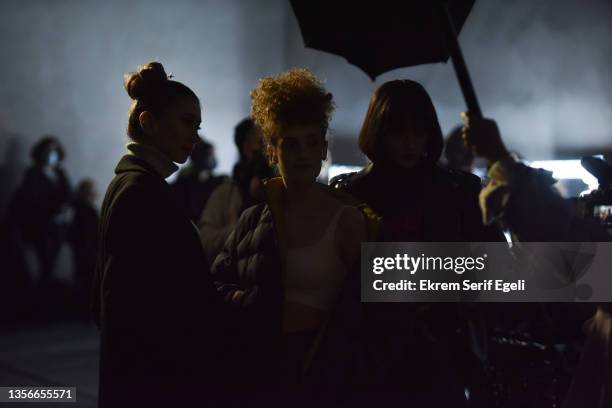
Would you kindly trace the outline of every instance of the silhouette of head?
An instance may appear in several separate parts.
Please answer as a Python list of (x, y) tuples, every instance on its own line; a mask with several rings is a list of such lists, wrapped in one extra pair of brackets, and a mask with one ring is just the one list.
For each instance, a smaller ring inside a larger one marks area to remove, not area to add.
[(80, 201), (93, 205), (96, 201), (98, 192), (97, 191), (96, 183), (91, 179), (86, 178), (80, 181), (75, 190), (75, 198)]
[(371, 99), (359, 137), (359, 146), (362, 151), (373, 163), (389, 164), (409, 169), (425, 162), (438, 162), (442, 149), (442, 134), (433, 103), (424, 88), (416, 82), (408, 80), (394, 80), (383, 84), (376, 90)]
[(321, 165), (327, 154), (327, 144), (326, 135), (333, 107), (332, 95), (325, 90), (321, 81), (312, 73), (305, 69), (292, 69), (280, 75), (260, 80), (258, 87), (252, 91), (252, 117), (258, 126), (262, 129), (267, 146), (267, 153), (271, 164), (278, 166), (279, 171), (285, 182), (314, 182), (321, 169)]
[(253, 159), (256, 154), (261, 153), (263, 146), (263, 136), (260, 129), (256, 125), (254, 121), (250, 118), (245, 118), (235, 126), (234, 133), (234, 141), (240, 156), (240, 161), (249, 161)]
[(59, 141), (55, 136), (48, 135), (43, 137), (31, 148), (31, 157), (35, 165), (40, 167), (45, 166), (51, 166), (53, 167), (60, 163), (65, 157), (64, 149)]
[(199, 137), (197, 132), (201, 121), (201, 116), (199, 99), (191, 89), (179, 82), (169, 79), (161, 63), (157, 62), (151, 62), (141, 67), (138, 71), (126, 76), (125, 89), (134, 102), (130, 108), (127, 133), (134, 141), (154, 146), (174, 162), (182, 163), (186, 161)]
[(207, 142), (200, 138), (200, 141), (195, 145), (191, 154), (191, 163), (199, 170), (205, 170), (212, 171), (217, 165), (214, 148), (212, 144)]

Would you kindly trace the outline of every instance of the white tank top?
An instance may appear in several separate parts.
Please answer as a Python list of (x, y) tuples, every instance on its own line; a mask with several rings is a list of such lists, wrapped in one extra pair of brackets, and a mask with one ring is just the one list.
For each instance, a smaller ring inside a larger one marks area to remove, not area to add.
[(285, 284), (285, 297), (286, 301), (304, 305), (321, 310), (329, 310), (333, 305), (346, 275), (345, 267), (338, 254), (334, 238), (339, 218), (346, 206), (342, 206), (333, 216), (322, 237), (311, 246), (292, 248), (287, 248), (287, 264)]

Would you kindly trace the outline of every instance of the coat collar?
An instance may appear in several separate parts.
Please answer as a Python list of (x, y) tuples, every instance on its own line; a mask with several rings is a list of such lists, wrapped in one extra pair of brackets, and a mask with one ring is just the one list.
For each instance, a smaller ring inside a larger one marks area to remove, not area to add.
[(145, 161), (133, 155), (125, 154), (119, 161), (115, 169), (116, 174), (127, 172), (135, 171), (148, 174), (161, 179), (161, 175), (152, 167)]
[(165, 154), (153, 147), (143, 143), (131, 142), (126, 145), (129, 154), (136, 157), (143, 161), (160, 176), (165, 179), (178, 170), (178, 166), (168, 158)]

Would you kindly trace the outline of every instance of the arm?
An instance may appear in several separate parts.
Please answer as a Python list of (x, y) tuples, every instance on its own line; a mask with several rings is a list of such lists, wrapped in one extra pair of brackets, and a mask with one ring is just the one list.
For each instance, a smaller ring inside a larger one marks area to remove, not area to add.
[(555, 181), (546, 170), (534, 169), (517, 162), (510, 156), (501, 139), (498, 128), (494, 121), (487, 119), (475, 121), (464, 115), (465, 124), (464, 129), (464, 141), (478, 154), (486, 158), (491, 165), (489, 175), (491, 182), (480, 192), (480, 203), (484, 223), (489, 224), (498, 218), (522, 241), (560, 242), (565, 241), (609, 241), (610, 237), (606, 230), (592, 221), (579, 218), (566, 201), (552, 190), (551, 186)]
[(472, 242), (507, 242), (501, 230), (497, 224), (487, 223), (483, 222), (482, 210), (479, 204), (479, 195), (481, 191), (481, 184), (480, 179), (472, 175), (466, 175), (470, 178), (465, 182), (465, 189), (462, 193), (463, 200), (461, 201), (460, 218), (463, 232), (464, 240)]
[(253, 214), (254, 210), (263, 206), (260, 206), (244, 212), (239, 219), (235, 227), (226, 240), (222, 250), (217, 256), (211, 268), (211, 272), (217, 292), (222, 296), (225, 302), (238, 309), (249, 308), (255, 304), (260, 290), (258, 284), (254, 283), (247, 283), (243, 278), (246, 273), (245, 269), (249, 264), (243, 259), (239, 258), (249, 256), (244, 253), (239, 253), (238, 247), (246, 248), (253, 243), (245, 241), (251, 239), (254, 227), (258, 220), (258, 214)]
[(103, 286), (107, 312), (115, 310), (115, 322), (129, 322), (163, 321), (170, 325), (179, 324), (194, 314), (200, 314), (198, 320), (219, 312), (216, 291), (208, 274), (202, 272), (204, 261), (197, 237), (187, 220), (177, 213), (169, 198), (164, 196), (155, 183), (151, 184), (146, 180), (141, 180), (122, 191), (111, 207), (103, 226), (106, 252)]

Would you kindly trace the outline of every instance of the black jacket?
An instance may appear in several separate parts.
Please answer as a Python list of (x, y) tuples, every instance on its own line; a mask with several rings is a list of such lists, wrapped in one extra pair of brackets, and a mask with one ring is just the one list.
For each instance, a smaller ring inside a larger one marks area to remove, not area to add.
[(427, 164), (419, 167), (413, 171), (390, 170), (371, 164), (360, 172), (344, 174), (334, 177), (329, 184), (353, 195), (370, 206), (376, 213), (382, 216), (384, 229), (385, 220), (400, 212), (418, 211), (421, 228), (418, 239), (406, 239), (401, 236), (381, 236), (381, 240), (394, 241), (473, 242), (506, 241), (499, 228), (483, 225), (478, 199), (481, 186), (479, 178), (469, 173), (447, 169), (434, 164)]
[(93, 297), (93, 308), (101, 336), (99, 407), (134, 406), (136, 400), (140, 406), (162, 405), (166, 403), (191, 400), (195, 392), (200, 402), (210, 396), (211, 382), (221, 381), (220, 362), (223, 358), (219, 337), (223, 332), (223, 305), (216, 293), (205, 268), (197, 229), (175, 204), (169, 185), (142, 160), (129, 155), (122, 158), (116, 168), (116, 175), (109, 186), (103, 203), (99, 228), (99, 246)]
[[(383, 166), (371, 164), (359, 172), (340, 175), (329, 181), (332, 186), (355, 196), (368, 205), (382, 217), (379, 240), (397, 242), (423, 241), (434, 242), (502, 242), (506, 240), (498, 227), (483, 225), (478, 199), (481, 188), (480, 179), (472, 174), (443, 168), (429, 161), (409, 170), (404, 170), (387, 165)], [(416, 324), (424, 327), (439, 340), (439, 349), (431, 349), (430, 344), (419, 335), (409, 339), (415, 342), (414, 351), (407, 359), (405, 366), (419, 367), (420, 374), (411, 380), (415, 382), (419, 380), (431, 381), (445, 371), (428, 371), (440, 361), (442, 366), (452, 367), (459, 372), (463, 384), (469, 383), (468, 374), (473, 368), (481, 369), (469, 351), (478, 351), (474, 344), (470, 344), (466, 332), (470, 330), (468, 321), (483, 324), (478, 308), (466, 307), (455, 304), (435, 303), (422, 307), (426, 312), (418, 312), (419, 304), (403, 305), (389, 304), (389, 315), (403, 315), (402, 319), (414, 320)], [(407, 229), (401, 223), (402, 217), (412, 220), (415, 226), (409, 224)], [(486, 336), (476, 331), (480, 343), (487, 341)], [(401, 378), (401, 374), (396, 373), (395, 378)], [(457, 384), (451, 379), (448, 384)], [(412, 311), (407, 306), (415, 306)]]

